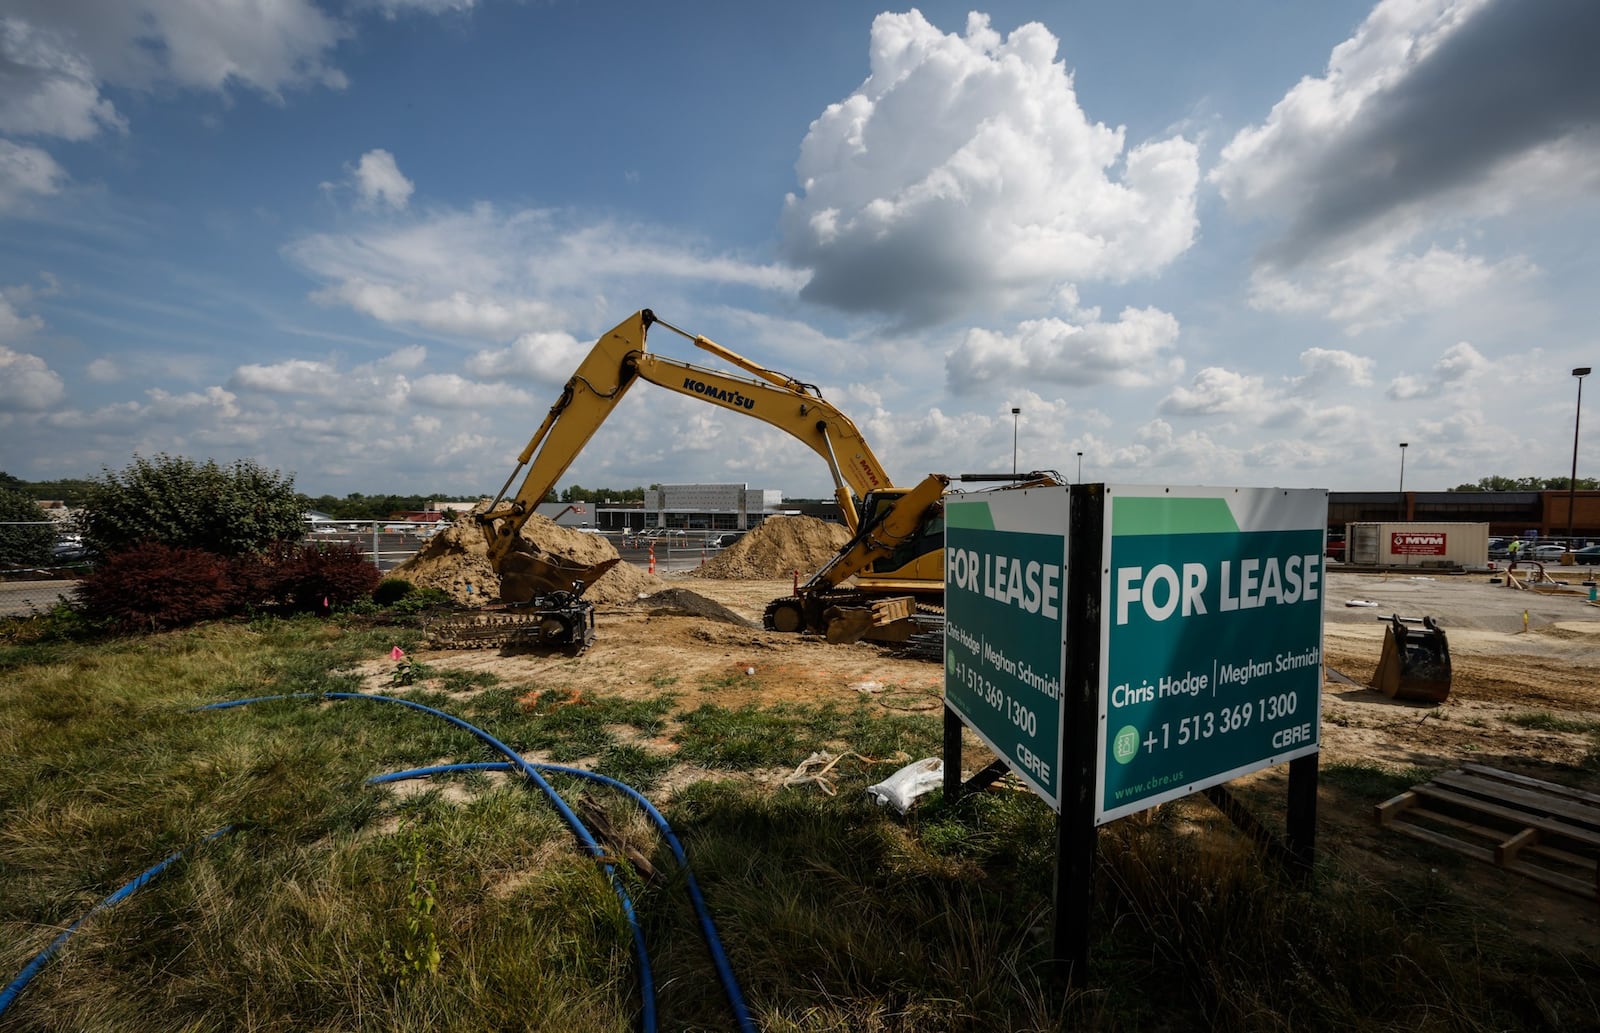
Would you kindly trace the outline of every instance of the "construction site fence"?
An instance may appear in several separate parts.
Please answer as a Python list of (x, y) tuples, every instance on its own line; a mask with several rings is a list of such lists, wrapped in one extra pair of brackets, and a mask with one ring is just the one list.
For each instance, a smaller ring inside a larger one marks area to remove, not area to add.
[[(49, 528), (57, 536), (50, 560), (25, 566), (0, 564), (0, 617), (47, 610), (60, 600), (68, 598), (77, 578), (93, 565), (93, 558), (84, 550), (78, 536), (54, 521), (34, 522), (0, 522), (0, 526)], [(302, 540), (309, 544), (350, 543), (382, 573), (386, 575), (416, 554), (436, 531), (432, 527), (416, 530), (396, 526), (393, 521), (340, 521), (310, 525)], [(721, 548), (698, 534), (685, 539), (673, 535), (651, 542), (618, 532), (602, 534), (626, 561), (646, 571), (662, 574), (689, 570), (715, 557)]]
[[(420, 531), (398, 528), (391, 522), (357, 522), (341, 521), (335, 526), (317, 526), (305, 536), (305, 541), (318, 543), (345, 542), (353, 544), (384, 573), (390, 572), (420, 551), (436, 531), (432, 526)], [(717, 555), (721, 547), (709, 543), (704, 533), (686, 538), (675, 537), (658, 539), (653, 542), (619, 532), (587, 532), (608, 540), (624, 560), (648, 571), (653, 563), (656, 573), (687, 570)]]

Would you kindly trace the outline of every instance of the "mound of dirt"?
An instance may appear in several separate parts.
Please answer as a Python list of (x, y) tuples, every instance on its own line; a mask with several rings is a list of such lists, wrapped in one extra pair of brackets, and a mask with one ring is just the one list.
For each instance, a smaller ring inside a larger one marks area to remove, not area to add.
[[(417, 586), (440, 589), (464, 605), (481, 605), (497, 600), (499, 582), (490, 564), (484, 535), (475, 523), (463, 522), (434, 534), (413, 557), (392, 571), (391, 576), (408, 580)], [(521, 537), (533, 547), (534, 553), (576, 565), (594, 565), (619, 556), (613, 545), (602, 536), (562, 527), (535, 513), (522, 528)], [(589, 588), (583, 597), (599, 604), (631, 601), (665, 587), (663, 581), (627, 563), (618, 563)]]
[(678, 588), (667, 588), (638, 601), (637, 605), (653, 616), (687, 616), (721, 621), (748, 628), (758, 626), (722, 604), (686, 589)]
[(848, 528), (809, 516), (770, 517), (709, 562), (688, 572), (686, 576), (728, 580), (757, 579), (768, 580), (789, 578), (796, 570), (804, 577), (814, 572), (835, 555), (850, 538)]

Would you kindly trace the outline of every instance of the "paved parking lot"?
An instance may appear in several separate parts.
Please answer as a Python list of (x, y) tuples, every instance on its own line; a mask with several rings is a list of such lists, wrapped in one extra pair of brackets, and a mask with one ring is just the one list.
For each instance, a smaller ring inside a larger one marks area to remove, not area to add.
[(25, 615), (31, 612), (47, 610), (70, 593), (76, 582), (71, 580), (0, 581), (0, 616), (12, 616)]

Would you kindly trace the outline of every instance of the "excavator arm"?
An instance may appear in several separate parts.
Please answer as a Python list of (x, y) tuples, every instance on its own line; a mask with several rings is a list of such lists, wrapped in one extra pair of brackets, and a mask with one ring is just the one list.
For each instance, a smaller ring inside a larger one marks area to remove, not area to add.
[[(891, 486), (889, 476), (853, 422), (819, 395), (817, 387), (768, 369), (705, 338), (689, 334), (660, 320), (648, 308), (636, 313), (602, 336), (571, 378), (518, 458), (517, 465), (489, 508), (477, 517), (486, 534), (491, 562), (504, 575), (508, 559), (517, 552), (520, 529), (637, 379), (764, 421), (803, 442), (825, 460), (834, 481), (836, 502), (853, 535), (859, 530), (858, 499)], [(654, 323), (685, 337), (698, 347), (756, 376), (753, 380), (648, 352), (646, 334)], [(527, 470), (514, 496), (506, 496), (522, 469)]]

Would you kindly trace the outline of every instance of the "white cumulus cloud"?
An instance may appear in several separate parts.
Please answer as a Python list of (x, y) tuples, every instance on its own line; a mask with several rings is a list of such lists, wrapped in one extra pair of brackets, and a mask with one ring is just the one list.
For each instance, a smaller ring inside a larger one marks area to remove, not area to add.
[(107, 357), (101, 357), (93, 360), (86, 366), (85, 371), (90, 380), (99, 383), (114, 383), (123, 379), (124, 373), (116, 361)]
[(781, 266), (746, 262), (734, 256), (707, 253), (650, 227), (608, 223), (579, 224), (571, 213), (534, 209), (503, 210), (486, 203), (465, 209), (440, 209), (414, 219), (375, 222), (351, 232), (310, 234), (291, 242), (284, 250), (290, 260), (326, 284), (312, 295), (319, 303), (344, 305), (387, 324), (415, 327), (438, 333), (503, 341), (570, 323), (572, 312), (599, 313), (597, 321), (617, 316), (614, 306), (600, 304), (596, 284), (603, 282), (609, 295), (659, 298), (663, 281), (737, 285), (792, 295), (803, 276)]
[(90, 139), (104, 129), (124, 129), (126, 124), (111, 102), (101, 95), (98, 79), (88, 60), (68, 43), (61, 33), (14, 16), (0, 17), (0, 132), (81, 140)]
[(1089, 279), (1124, 280), (1158, 271), (1192, 245), (1196, 227), (1197, 148), (1179, 136), (1126, 147), (1123, 130), (1090, 120), (1078, 103), (1071, 74), (1057, 56), (1058, 39), (1039, 23), (1024, 24), (1002, 39), (983, 14), (970, 14), (964, 35), (940, 33), (919, 11), (879, 14), (871, 28), (869, 76), (852, 95), (828, 107), (810, 126), (797, 163), (799, 190), (786, 199), (783, 225), (788, 256), (813, 272), (803, 296), (845, 311), (887, 313), (906, 324), (931, 323), (979, 302), (1047, 295), (1064, 282)]
[(478, 410), (486, 407), (514, 405), (532, 407), (533, 399), (527, 392), (509, 385), (473, 381), (455, 374), (427, 374), (416, 379), (412, 386), (411, 398), (416, 402), (441, 408)]
[(1126, 308), (1116, 322), (1090, 322), (1079, 325), (1055, 317), (1022, 322), (1011, 335), (978, 328), (972, 329), (946, 359), (948, 389), (957, 394), (975, 391), (996, 383), (1024, 381), (1072, 385), (1115, 384), (1121, 386), (1144, 386), (1182, 373), (1183, 360), (1173, 354), (1180, 326), (1171, 314), (1152, 308)]
[(1486, 222), (1551, 202), (1593, 196), (1600, 181), (1600, 68), (1587, 44), (1600, 37), (1600, 6), (1583, 3), (1520, 3), (1513, 0), (1381, 0), (1351, 37), (1334, 48), (1322, 76), (1306, 76), (1275, 105), (1262, 123), (1242, 129), (1226, 146), (1209, 177), (1237, 216), (1268, 222), (1275, 237), (1261, 254), (1251, 293), (1252, 305), (1277, 312), (1318, 312), (1357, 331), (1455, 305), (1487, 288), (1526, 278), (1536, 270), (1523, 257), (1484, 258), (1435, 238), (1458, 238)]
[(0, 343), (17, 340), (27, 335), (34, 333), (43, 328), (44, 324), (42, 319), (36, 315), (23, 315), (16, 310), (7, 296), (8, 291), (0, 290)]
[(466, 361), (467, 371), (478, 376), (497, 378), (531, 378), (538, 382), (560, 384), (567, 380), (593, 346), (592, 342), (584, 343), (569, 334), (558, 332), (537, 332), (520, 335), (508, 348), (482, 350)]
[(86, 139), (107, 128), (121, 129), (126, 123), (103, 93), (106, 86), (146, 90), (168, 85), (208, 92), (243, 86), (276, 98), (282, 90), (319, 85), (342, 88), (346, 79), (330, 62), (333, 49), (349, 30), (313, 0), (237, 0), (227, 3), (203, 0), (10, 0), (6, 17), (0, 23), (0, 128), (68, 139)]
[(295, 358), (272, 364), (246, 364), (235, 369), (228, 385), (236, 391), (313, 400), (330, 411), (342, 413), (364, 413), (387, 412), (403, 406), (412, 394), (414, 385), (406, 374), (421, 363), (425, 351), (418, 347), (407, 347), (371, 362), (344, 368), (336, 360)]
[(1304, 375), (1294, 380), (1294, 387), (1301, 392), (1312, 392), (1326, 385), (1338, 385), (1347, 384), (1359, 387), (1370, 386), (1373, 382), (1375, 360), (1347, 351), (1315, 347), (1303, 351), (1300, 356), (1301, 366), (1307, 370)]
[(1239, 373), (1219, 367), (1208, 367), (1198, 372), (1194, 378), (1192, 387), (1176, 387), (1160, 405), (1162, 413), (1181, 415), (1209, 415), (1223, 413), (1240, 413), (1259, 408), (1268, 395), (1266, 385), (1260, 377)]
[(1289, 270), (1269, 264), (1258, 267), (1251, 276), (1250, 305), (1264, 311), (1320, 314), (1343, 325), (1352, 334), (1398, 322), (1420, 309), (1437, 310), (1481, 296), (1486, 290), (1530, 279), (1538, 272), (1531, 262), (1517, 255), (1493, 262), (1461, 250), (1432, 246), (1423, 254), (1403, 253), (1394, 237), (1383, 237), (1335, 256)]
[(47, 152), (35, 147), (22, 145), (0, 138), (0, 213), (20, 207), (30, 195), (42, 196), (56, 193), (67, 177), (64, 171)]
[(388, 150), (374, 149), (363, 154), (353, 171), (354, 182), (362, 203), (369, 206), (385, 206), (397, 210), (406, 208), (415, 185), (401, 173), (394, 157)]
[(1460, 342), (1447, 349), (1433, 365), (1430, 377), (1403, 373), (1393, 379), (1387, 391), (1389, 397), (1396, 400), (1406, 400), (1436, 396), (1453, 386), (1470, 380), (1490, 367), (1490, 362), (1468, 342)]
[(37, 356), (0, 345), (0, 412), (37, 412), (47, 410), (61, 401), (65, 394), (63, 379)]

